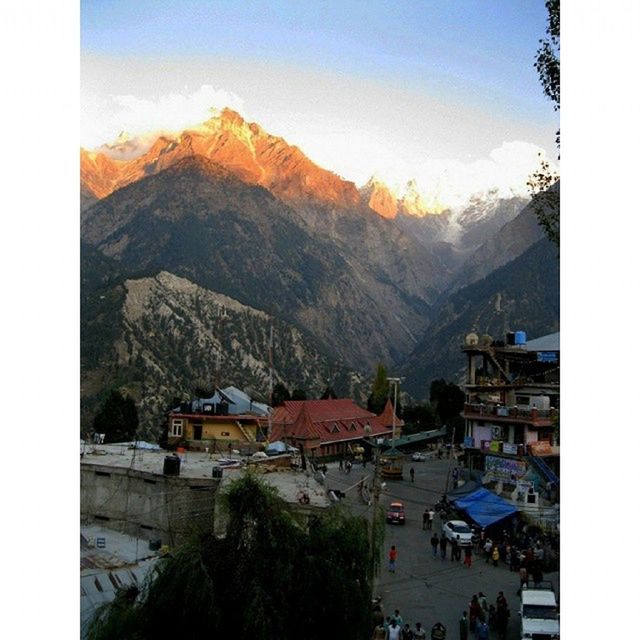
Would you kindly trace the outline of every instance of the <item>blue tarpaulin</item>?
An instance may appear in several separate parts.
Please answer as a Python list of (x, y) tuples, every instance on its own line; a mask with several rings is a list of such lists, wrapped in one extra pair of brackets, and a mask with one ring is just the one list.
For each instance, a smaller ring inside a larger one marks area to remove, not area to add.
[(466, 512), (469, 517), (482, 527), (486, 527), (496, 522), (517, 512), (517, 509), (508, 502), (486, 489), (482, 488), (454, 501), (454, 505), (459, 509)]

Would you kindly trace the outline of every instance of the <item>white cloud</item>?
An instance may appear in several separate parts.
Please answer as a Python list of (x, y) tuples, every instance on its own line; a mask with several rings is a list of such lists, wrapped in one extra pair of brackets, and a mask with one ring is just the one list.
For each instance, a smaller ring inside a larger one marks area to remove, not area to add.
[(229, 107), (241, 113), (244, 109), (244, 101), (237, 94), (220, 89), (215, 89), (212, 85), (206, 84), (191, 93), (183, 93), (173, 92), (154, 98), (139, 97), (131, 94), (112, 94), (102, 109), (99, 123), (93, 122), (94, 130), (87, 136), (91, 147), (114, 141), (122, 130), (133, 137), (142, 136), (150, 132), (177, 132), (196, 125), (211, 117), (211, 109), (219, 109)]

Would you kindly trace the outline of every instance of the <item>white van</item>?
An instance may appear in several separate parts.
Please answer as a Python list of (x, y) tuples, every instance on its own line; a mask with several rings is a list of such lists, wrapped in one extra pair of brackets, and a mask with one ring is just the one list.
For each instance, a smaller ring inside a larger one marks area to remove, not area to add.
[(555, 593), (550, 583), (543, 583), (538, 587), (533, 588), (522, 586), (520, 614), (521, 620), (521, 639), (526, 640), (558, 640), (560, 636), (560, 630), (559, 613)]

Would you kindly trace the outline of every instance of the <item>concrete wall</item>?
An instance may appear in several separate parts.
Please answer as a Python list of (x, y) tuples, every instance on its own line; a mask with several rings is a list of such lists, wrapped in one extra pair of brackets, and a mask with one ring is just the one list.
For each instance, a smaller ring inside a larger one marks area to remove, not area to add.
[(96, 523), (145, 540), (161, 540), (162, 544), (176, 545), (188, 538), (191, 533), (213, 531), (214, 523), (215, 497), (220, 483), (219, 479), (207, 478), (202, 479), (159, 475), (146, 472), (93, 464), (81, 466), (81, 516), (83, 523)]

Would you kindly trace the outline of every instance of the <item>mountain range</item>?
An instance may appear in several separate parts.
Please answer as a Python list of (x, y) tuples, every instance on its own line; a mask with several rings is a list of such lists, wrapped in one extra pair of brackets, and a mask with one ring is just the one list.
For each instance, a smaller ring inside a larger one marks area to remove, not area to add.
[[(196, 381), (220, 377), (222, 383), (252, 388), (267, 396), (268, 327), (278, 327), (273, 363), (275, 380), (317, 396), (327, 385), (359, 399), (366, 397), (368, 380), (377, 362), (384, 362), (389, 370), (402, 370), (417, 399), (430, 378), (454, 374), (459, 356), (451, 346), (452, 335), (435, 345), (431, 338), (460, 323), (472, 321), (471, 309), (486, 303), (470, 295), (465, 313), (446, 314), (453, 298), (508, 264), (510, 275), (526, 269), (530, 281), (539, 268), (533, 260), (518, 261), (534, 244), (546, 244), (531, 208), (523, 198), (502, 198), (491, 192), (474, 197), (466, 207), (449, 210), (420, 195), (411, 181), (399, 199), (377, 178), (360, 188), (312, 162), (298, 149), (227, 109), (199, 126), (180, 133), (159, 135), (145, 146), (123, 136), (115, 144), (92, 151), (81, 149), (82, 327), (82, 381), (83, 427), (87, 426), (100, 400), (114, 386), (124, 387), (138, 400), (146, 430), (153, 431), (165, 405), (175, 396), (187, 395)], [(524, 319), (507, 310), (501, 316), (504, 328)], [(551, 314), (535, 326), (557, 330)], [(558, 283), (548, 276), (543, 287), (558, 290)], [(423, 358), (440, 363), (436, 368), (419, 366)], [(225, 322), (215, 321), (222, 306), (226, 311)], [(473, 327), (460, 327), (460, 338)], [(534, 303), (527, 309), (538, 316)]]

